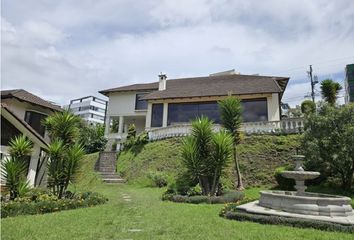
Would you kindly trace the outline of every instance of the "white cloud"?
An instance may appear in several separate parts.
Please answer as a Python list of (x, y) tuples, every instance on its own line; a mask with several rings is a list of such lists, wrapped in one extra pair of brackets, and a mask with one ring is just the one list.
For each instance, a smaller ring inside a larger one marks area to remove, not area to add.
[(242, 73), (249, 74), (255, 73), (273, 75), (290, 76), (291, 80), (284, 96), (290, 103), (295, 104), (310, 90), (306, 73), (309, 64), (313, 64), (315, 73), (322, 76), (344, 71), (344, 65), (354, 61), (354, 4), (350, 1), (266, 1), (206, 1), (202, 0), (190, 1), (161, 1), (154, 0), (141, 2), (135, 4), (130, 1), (23, 1), (4, 1), (2, 21), (2, 86), (6, 88), (25, 88), (62, 104), (66, 104), (69, 99), (91, 94), (97, 94), (97, 90), (138, 82), (148, 82), (155, 81), (159, 72), (164, 71), (169, 78), (206, 75), (210, 73), (234, 68)]

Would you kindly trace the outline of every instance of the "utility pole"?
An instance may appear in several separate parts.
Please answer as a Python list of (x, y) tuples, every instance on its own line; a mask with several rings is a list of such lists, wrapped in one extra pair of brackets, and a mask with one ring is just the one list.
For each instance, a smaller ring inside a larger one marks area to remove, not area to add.
[(312, 101), (315, 102), (315, 98), (314, 87), (316, 83), (313, 81), (312, 69), (312, 65), (308, 66), (310, 67), (310, 71), (308, 71), (309, 76), (311, 81), (311, 93)]

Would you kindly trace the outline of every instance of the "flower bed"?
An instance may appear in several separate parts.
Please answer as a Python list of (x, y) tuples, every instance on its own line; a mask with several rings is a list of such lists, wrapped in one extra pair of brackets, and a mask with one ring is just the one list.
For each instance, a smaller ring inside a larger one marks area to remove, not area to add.
[(21, 215), (28, 215), (41, 214), (61, 211), (66, 210), (93, 206), (106, 203), (108, 199), (101, 195), (97, 193), (91, 192), (84, 192), (86, 193), (72, 194), (68, 194), (65, 198), (59, 199), (51, 194), (45, 193), (31, 193), (22, 198), (18, 198), (13, 201), (2, 199), (1, 208), (1, 218), (11, 217)]

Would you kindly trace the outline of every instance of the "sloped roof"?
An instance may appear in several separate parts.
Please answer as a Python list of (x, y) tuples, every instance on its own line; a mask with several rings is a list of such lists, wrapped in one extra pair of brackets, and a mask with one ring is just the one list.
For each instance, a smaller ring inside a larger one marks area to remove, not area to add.
[(99, 93), (106, 95), (112, 92), (124, 92), (135, 91), (154, 90), (158, 90), (158, 82), (154, 82), (152, 83), (140, 84), (136, 84), (130, 85), (114, 88), (103, 90), (99, 91)]
[(148, 100), (152, 100), (172, 98), (202, 97), (205, 96), (225, 96), (230, 93), (234, 95), (256, 94), (269, 93), (279, 93), (281, 97), (288, 83), (289, 77), (260, 76), (258, 75), (247, 75), (233, 74), (231, 75), (224, 75), (174, 79), (167, 80), (166, 85), (166, 90), (158, 91), (158, 82), (143, 84), (136, 84), (100, 91), (100, 93), (105, 94), (112, 92), (141, 91), (144, 90), (153, 90), (152, 92), (146, 95), (143, 99)]
[(24, 101), (33, 104), (38, 105), (43, 107), (48, 108), (55, 111), (63, 111), (63, 109), (59, 106), (51, 103), (37, 96), (22, 89), (16, 89), (12, 90), (5, 90), (1, 91), (1, 99), (11, 98), (15, 98), (19, 100), (20, 101)]
[[(46, 146), (48, 146), (48, 142), (35, 130), (26, 122), (15, 114), (11, 109), (9, 109), (5, 103), (0, 103), (2, 111), (6, 110), (5, 111), (7, 112), (14, 118), (30, 132), (41, 142)], [(2, 112), (1, 114), (3, 114)]]
[[(173, 98), (202, 97), (211, 96), (225, 96), (230, 93), (234, 95), (256, 94), (269, 93), (278, 93), (282, 94), (284, 91), (289, 78), (279, 77), (275, 77), (252, 75), (241, 75), (236, 74), (232, 75), (214, 76), (192, 78), (188, 78), (169, 80), (166, 83), (166, 90), (160, 91), (155, 91), (146, 95), (143, 99), (150, 100)], [(281, 86), (280, 82), (287, 82)]]

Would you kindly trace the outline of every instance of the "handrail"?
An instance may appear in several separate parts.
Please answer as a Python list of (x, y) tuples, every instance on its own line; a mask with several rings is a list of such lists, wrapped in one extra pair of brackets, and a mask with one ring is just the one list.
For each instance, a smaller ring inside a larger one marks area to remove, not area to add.
[[(304, 127), (304, 123), (302, 118), (290, 118), (277, 121), (271, 121), (251, 122), (247, 122), (242, 124), (241, 131), (248, 135), (253, 134), (260, 134), (285, 133), (297, 133), (301, 131)], [(157, 140), (174, 137), (188, 136), (191, 132), (191, 123), (181, 123), (183, 124), (170, 125), (172, 126), (157, 128), (153, 128), (148, 130), (149, 140)], [(218, 131), (221, 129), (221, 125), (217, 124), (213, 124), (213, 131)]]

